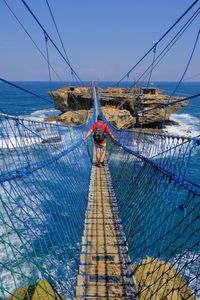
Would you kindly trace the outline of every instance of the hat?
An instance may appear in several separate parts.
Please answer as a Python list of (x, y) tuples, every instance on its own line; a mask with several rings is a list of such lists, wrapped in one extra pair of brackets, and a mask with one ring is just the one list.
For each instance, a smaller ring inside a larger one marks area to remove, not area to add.
[(101, 120), (102, 122), (103, 118), (101, 115), (100, 115), (98, 115), (97, 120)]

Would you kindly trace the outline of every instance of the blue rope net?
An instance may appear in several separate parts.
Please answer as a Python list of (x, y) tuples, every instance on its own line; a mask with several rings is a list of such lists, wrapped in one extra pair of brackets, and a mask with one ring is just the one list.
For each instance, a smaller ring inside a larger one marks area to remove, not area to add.
[(199, 150), (200, 137), (195, 138), (191, 138), (178, 136), (173, 136), (162, 134), (140, 132), (128, 131), (123, 132), (116, 129), (111, 125), (109, 124), (114, 134), (118, 139), (118, 144), (123, 146), (124, 150), (129, 151), (137, 157), (152, 164), (154, 164), (160, 168), (160, 170), (167, 174), (169, 174), (178, 182), (184, 182), (186, 186), (191, 186), (196, 189), (200, 192), (199, 186), (194, 187), (194, 185), (191, 181), (191, 177), (189, 165), (192, 160), (192, 156)]
[[(63, 297), (70, 300), (74, 297), (84, 223), (84, 216), (87, 205), (88, 192), (93, 153), (93, 142), (82, 143), (81, 138), (89, 128), (95, 117), (88, 124), (72, 127), (33, 121), (8, 116), (1, 114), (0, 183), (0, 262), (1, 266), (0, 289), (0, 297), (5, 299), (11, 296), (15, 299), (22, 299), (19, 288), (24, 288), (25, 295), (29, 300), (38, 283), (38, 279), (47, 279), (44, 283), (39, 282), (41, 289), (45, 290), (45, 284), (50, 283), (54, 290), (47, 289), (48, 297)], [(130, 276), (134, 276), (136, 293), (139, 299), (193, 299), (200, 297), (200, 241), (199, 186), (192, 183), (187, 176), (187, 171), (192, 154), (199, 147), (199, 138), (194, 139), (130, 131), (118, 131), (109, 124), (118, 142), (114, 144), (108, 139), (108, 166), (119, 209), (130, 257), (132, 262)]]
[(116, 195), (124, 229), (127, 239), (129, 254), (134, 265), (133, 272), (136, 277), (138, 296), (142, 299), (165, 299), (179, 295), (180, 299), (195, 299), (191, 295), (200, 296), (200, 241), (199, 237), (200, 227), (200, 195), (178, 182), (166, 173), (162, 172), (159, 167), (134, 155), (118, 145), (112, 145), (109, 157), (109, 167), (113, 185)]
[[(116, 145), (109, 141), (108, 150), (108, 164), (113, 187), (114, 188), (122, 222), (132, 263), (132, 274), (135, 279), (136, 296), (140, 299), (199, 299), (200, 293), (200, 186), (190, 181), (190, 162), (195, 154), (199, 149), (199, 137), (191, 138), (152, 133), (147, 133), (143, 131), (121, 131), (108, 124), (117, 139)], [(99, 111), (102, 112), (99, 101)]]
[[(198, 151), (200, 144), (200, 135), (193, 138), (189, 137), (183, 136), (170, 135), (162, 132), (158, 133), (153, 133), (146, 132), (142, 129), (138, 130), (133, 129), (123, 130), (118, 130), (104, 118), (104, 122), (108, 124), (116, 139), (117, 137), (118, 145), (123, 146), (124, 150), (129, 151), (134, 155), (139, 158), (143, 161), (149, 162), (155, 165), (160, 168), (160, 170), (169, 175), (178, 182), (182, 182), (186, 186), (190, 187), (196, 190), (200, 193), (200, 186), (197, 184), (196, 186), (191, 180), (191, 175), (189, 166), (192, 160), (192, 156)], [(103, 115), (100, 102), (98, 96), (98, 108), (99, 112)]]
[(46, 279), (56, 291), (67, 298), (73, 298), (73, 290), (76, 283), (76, 277), (79, 264), (79, 259), (84, 221), (84, 214), (87, 203), (87, 198), (91, 165), (92, 149), (89, 144), (85, 146), (81, 141), (81, 137), (89, 127), (91, 122), (85, 125), (73, 127), (45, 123), (8, 117), (1, 115), (1, 138), (0, 161), (1, 168), (0, 181), (0, 270), (0, 298), (7, 298), (10, 294), (15, 298), (22, 299), (17, 288), (24, 288), (27, 299), (31, 298), (30, 286), (36, 286), (38, 279)]
[[(113, 130), (117, 136), (122, 135), (117, 145), (110, 142), (108, 163), (113, 186), (116, 196), (129, 251), (130, 256), (133, 264), (132, 271), (135, 278), (137, 295), (141, 299), (183, 299), (195, 299), (200, 296), (200, 212), (200, 188), (186, 179), (189, 160), (198, 145), (194, 140), (186, 140), (170, 137), (170, 143), (163, 152), (163, 141), (168, 142), (169, 137), (161, 136), (156, 139), (151, 135), (145, 135), (144, 149), (137, 150), (134, 144), (124, 142), (123, 133)], [(156, 147), (157, 155), (151, 147)], [(148, 139), (153, 142), (148, 145)]]

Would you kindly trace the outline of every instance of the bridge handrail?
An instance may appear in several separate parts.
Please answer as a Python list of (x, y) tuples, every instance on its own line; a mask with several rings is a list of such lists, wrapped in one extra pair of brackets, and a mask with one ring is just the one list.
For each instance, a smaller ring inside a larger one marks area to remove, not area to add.
[[(127, 152), (132, 154), (143, 161), (146, 162), (151, 165), (156, 169), (163, 173), (165, 175), (169, 177), (177, 183), (182, 186), (186, 189), (194, 193), (195, 195), (200, 196), (200, 185), (198, 185), (184, 178), (181, 178), (174, 173), (172, 173), (169, 171), (161, 167), (153, 161), (150, 159), (140, 154), (117, 142), (117, 144)], [(196, 190), (195, 187), (198, 187), (199, 191)]]
[[(40, 120), (35, 120), (30, 117), (31, 118), (20, 116), (16, 116), (8, 114), (2, 113), (0, 113), (0, 117), (2, 117), (15, 120), (31, 122), (41, 124), (45, 124), (53, 126), (67, 127), (80, 128), (81, 126), (85, 126), (88, 122), (89, 123), (92, 118), (86, 122), (82, 124), (78, 125), (68, 125), (60, 123), (60, 124), (56, 122), (57, 123), (48, 122)], [(94, 112), (93, 113), (94, 115)]]

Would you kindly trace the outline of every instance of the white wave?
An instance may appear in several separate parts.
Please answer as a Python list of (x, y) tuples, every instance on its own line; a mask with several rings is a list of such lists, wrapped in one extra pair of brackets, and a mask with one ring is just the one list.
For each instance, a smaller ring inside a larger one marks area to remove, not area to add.
[(200, 118), (195, 117), (189, 114), (173, 114), (170, 119), (179, 123), (179, 125), (174, 125), (166, 126), (165, 132), (166, 132), (173, 135), (190, 137), (194, 137), (200, 135)]
[(56, 109), (52, 108), (50, 109), (45, 109), (32, 112), (31, 115), (27, 116), (26, 118), (37, 121), (43, 121), (46, 117), (53, 116), (57, 116), (62, 112)]
[(37, 140), (32, 141), (34, 140), (32, 138), (28, 138), (18, 137), (11, 136), (8, 138), (4, 139), (0, 139), (0, 148), (3, 149), (7, 149), (22, 148), (26, 146), (29, 146), (37, 143), (41, 143), (42, 141), (42, 139), (38, 137)]
[(182, 255), (177, 255), (172, 261), (172, 263), (176, 264), (174, 266), (177, 271), (181, 271), (187, 279), (189, 283), (189, 286), (192, 290), (194, 293), (196, 290), (196, 299), (200, 299), (200, 284), (198, 275), (199, 273), (200, 263), (200, 259), (199, 254), (190, 252), (186, 253), (188, 254)]
[[(9, 118), (9, 122), (5, 121), (5, 120), (1, 122), (1, 133), (2, 135), (0, 141), (0, 149), (7, 149), (22, 148), (26, 146), (30, 146), (34, 144), (41, 143), (43, 139), (45, 139), (57, 137), (58, 134), (57, 127), (44, 128), (38, 124), (37, 128), (33, 128), (29, 126), (28, 121), (24, 123), (27, 127), (26, 130), (22, 130), (22, 125), (18, 128), (15, 121)], [(37, 111), (30, 115), (25, 117), (27, 119), (37, 121), (43, 121), (44, 118), (49, 115), (59, 115), (60, 111), (53, 109), (45, 110)], [(66, 142), (67, 138), (69, 134), (67, 130), (63, 130), (62, 137)]]

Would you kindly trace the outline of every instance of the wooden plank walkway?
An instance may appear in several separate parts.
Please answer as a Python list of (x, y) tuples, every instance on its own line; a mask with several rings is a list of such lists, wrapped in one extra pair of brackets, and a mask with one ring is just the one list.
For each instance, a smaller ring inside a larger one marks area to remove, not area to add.
[(98, 168), (93, 165), (91, 176), (88, 204), (85, 216), (84, 233), (82, 239), (82, 249), (80, 259), (79, 273), (77, 279), (76, 294), (75, 299), (134, 299), (134, 289), (133, 278), (130, 274), (130, 259), (127, 251), (126, 240), (119, 215), (116, 199), (111, 184), (108, 168)]

